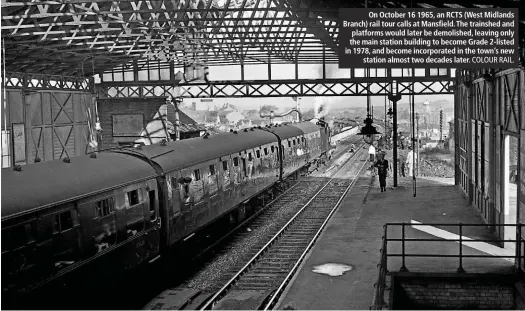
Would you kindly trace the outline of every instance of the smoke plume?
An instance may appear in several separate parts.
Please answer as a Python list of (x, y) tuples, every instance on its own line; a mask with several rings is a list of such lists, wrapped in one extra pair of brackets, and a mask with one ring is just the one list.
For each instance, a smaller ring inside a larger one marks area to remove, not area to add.
[[(329, 103), (324, 100), (320, 97), (316, 97), (314, 106), (315, 118), (318, 119), (327, 115), (330, 109), (329, 108)], [(328, 78), (333, 71), (338, 67), (332, 66), (327, 66), (325, 67), (326, 73), (326, 77)], [(323, 65), (320, 65), (318, 68), (319, 79), (323, 79)], [(321, 84), (317, 84), (319, 85), (315, 88), (317, 93), (321, 93), (321, 88), (324, 86)]]
[(327, 115), (329, 110), (329, 107), (325, 101), (320, 97), (316, 97), (314, 107), (315, 118), (318, 119)]

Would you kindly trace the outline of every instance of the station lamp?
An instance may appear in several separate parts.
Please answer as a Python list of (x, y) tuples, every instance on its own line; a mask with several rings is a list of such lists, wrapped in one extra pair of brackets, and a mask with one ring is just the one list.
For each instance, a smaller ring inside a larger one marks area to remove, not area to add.
[(362, 127), (360, 131), (361, 132), (356, 135), (362, 135), (365, 142), (366, 143), (371, 145), (376, 139), (376, 135), (380, 134), (373, 125), (373, 121), (369, 114), (365, 120), (364, 119), (365, 126)]

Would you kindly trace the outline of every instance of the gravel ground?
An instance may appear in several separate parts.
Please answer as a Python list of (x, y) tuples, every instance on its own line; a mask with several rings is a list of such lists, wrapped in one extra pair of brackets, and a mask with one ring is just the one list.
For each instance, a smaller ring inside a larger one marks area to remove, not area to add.
[[(270, 236), (278, 232), (284, 223), (296, 213), (302, 204), (306, 203), (323, 183), (323, 181), (306, 181), (300, 183), (297, 187), (286, 194), (271, 208), (254, 222), (261, 222), (253, 227), (249, 225), (243, 229), (243, 233), (236, 236), (229, 244), (225, 246), (226, 251), (215, 255), (199, 272), (181, 286), (182, 287), (197, 289), (204, 291), (209, 290), (216, 290), (218, 286), (223, 285), (224, 278), (233, 276), (236, 271), (235, 267), (244, 265), (249, 258), (265, 244)], [(287, 203), (280, 203), (288, 201)]]
[(421, 176), (434, 177), (443, 177), (450, 178), (454, 177), (454, 164), (437, 158), (433, 156), (423, 156), (420, 163), (420, 172)]

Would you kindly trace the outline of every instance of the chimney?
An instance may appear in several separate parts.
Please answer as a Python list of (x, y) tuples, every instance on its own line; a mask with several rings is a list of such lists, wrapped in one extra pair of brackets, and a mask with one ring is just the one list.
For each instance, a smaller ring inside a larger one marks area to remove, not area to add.
[(167, 103), (166, 108), (166, 112), (167, 120), (171, 122), (174, 126), (175, 135), (175, 139), (173, 140), (180, 140), (180, 129), (179, 106), (182, 102), (182, 100), (181, 99), (168, 97), (166, 100)]
[(178, 107), (182, 100), (176, 99), (174, 101), (173, 99), (174, 111), (174, 123), (175, 139), (176, 141), (180, 140), (180, 128), (179, 109)]

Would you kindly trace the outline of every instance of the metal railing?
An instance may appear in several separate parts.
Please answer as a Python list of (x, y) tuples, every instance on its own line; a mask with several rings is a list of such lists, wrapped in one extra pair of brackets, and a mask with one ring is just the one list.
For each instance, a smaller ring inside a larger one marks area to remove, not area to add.
[(382, 237), (382, 246), (380, 250), (380, 261), (377, 266), (379, 271), (377, 280), (374, 286), (374, 290), (372, 304), (370, 307), (370, 310), (381, 310), (385, 304), (384, 297), (384, 290), (388, 288), (386, 284), (386, 280), (388, 272), (387, 267), (387, 225), (384, 225), (384, 234)]
[[(521, 236), (525, 229), (525, 224), (468, 224), (458, 223), (454, 224), (446, 223), (432, 223), (428, 224), (416, 223), (387, 223), (384, 227), (384, 234), (382, 238), (382, 247), (380, 251), (380, 261), (378, 264), (378, 276), (377, 281), (374, 285), (374, 292), (371, 310), (381, 310), (386, 304), (384, 297), (384, 290), (389, 288), (386, 283), (389, 272), (388, 267), (388, 261), (389, 257), (401, 257), (401, 263), (400, 272), (408, 272), (406, 262), (406, 258), (457, 258), (458, 262), (457, 273), (465, 273), (463, 262), (465, 258), (510, 258), (514, 259), (516, 270), (520, 272), (525, 272), (525, 268), (524, 261), (525, 257), (522, 253), (525, 248), (525, 239)], [(516, 239), (481, 239), (467, 238), (463, 237), (465, 227), (487, 227), (505, 229), (505, 227), (515, 227)], [(467, 246), (471, 247), (475, 243), (481, 242), (486, 242), (499, 243), (510, 242), (515, 243), (515, 251), (511, 254), (490, 255), (480, 254), (465, 254), (462, 247)], [(458, 234), (452, 233), (450, 234), (458, 237), (453, 239), (445, 238), (406, 238), (406, 226), (429, 227), (456, 227)], [(420, 253), (406, 253), (406, 247), (407, 243), (422, 243), (420, 242), (429, 243), (435, 242), (444, 243), (458, 243), (458, 254)], [(393, 253), (388, 253), (388, 242), (392, 242), (401, 243), (401, 252)], [(387, 234), (389, 229), (401, 228), (401, 238), (388, 238)]]

